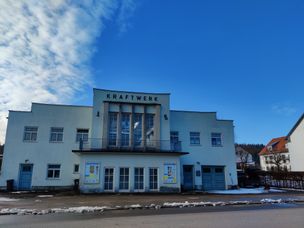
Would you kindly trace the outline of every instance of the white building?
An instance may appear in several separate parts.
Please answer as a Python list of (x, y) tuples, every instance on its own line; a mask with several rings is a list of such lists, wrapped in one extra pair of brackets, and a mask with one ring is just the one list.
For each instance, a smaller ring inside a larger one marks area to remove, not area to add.
[(288, 134), (287, 136), (288, 140), (288, 144), (287, 144), (289, 151), (290, 155), (290, 159), (291, 171), (304, 171), (304, 120), (304, 114), (302, 114), (302, 115), (294, 126)]
[(267, 171), (274, 171), (279, 169), (281, 170), (290, 171), (291, 169), (290, 162), (290, 158), (289, 151), (287, 147), (287, 138), (288, 137), (284, 136), (282, 137), (274, 138), (263, 148), (259, 154), (260, 158), (260, 165), (262, 170)]
[(93, 107), (44, 104), (33, 103), (30, 112), (10, 111), (9, 115), (2, 169), (0, 179), (0, 187), (5, 188), (7, 179), (13, 179), (15, 189), (49, 189), (72, 188), (75, 179), (80, 179), (80, 189), (84, 192), (135, 192), (148, 191), (179, 192), (182, 188), (188, 190), (226, 189), (237, 184), (234, 144), (234, 131), (233, 120), (218, 120), (214, 112), (171, 111), (169, 102), (170, 94), (164, 93), (146, 93), (115, 91), (94, 89)]

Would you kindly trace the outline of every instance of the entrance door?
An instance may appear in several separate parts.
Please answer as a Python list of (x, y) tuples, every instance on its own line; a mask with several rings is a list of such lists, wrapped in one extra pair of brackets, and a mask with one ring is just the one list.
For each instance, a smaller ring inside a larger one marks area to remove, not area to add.
[(184, 187), (183, 185), (184, 190), (193, 190), (193, 166), (191, 165), (184, 165), (183, 168), (183, 175), (184, 182), (183, 180)]
[(224, 166), (202, 166), (202, 179), (203, 189), (206, 190), (224, 190), (225, 188), (225, 177)]
[(32, 174), (33, 168), (33, 164), (20, 164), (20, 169), (19, 180), (18, 189), (21, 190), (30, 190), (31, 188)]

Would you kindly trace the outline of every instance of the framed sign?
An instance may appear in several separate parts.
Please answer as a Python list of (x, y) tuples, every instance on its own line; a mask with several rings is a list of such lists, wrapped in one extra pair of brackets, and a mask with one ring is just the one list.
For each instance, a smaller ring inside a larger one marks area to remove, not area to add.
[(87, 162), (85, 165), (85, 174), (84, 183), (87, 184), (97, 184), (99, 183), (100, 175), (100, 164), (98, 163), (91, 162)]
[(176, 174), (176, 164), (164, 164), (164, 169), (163, 182), (166, 184), (175, 184), (177, 183)]

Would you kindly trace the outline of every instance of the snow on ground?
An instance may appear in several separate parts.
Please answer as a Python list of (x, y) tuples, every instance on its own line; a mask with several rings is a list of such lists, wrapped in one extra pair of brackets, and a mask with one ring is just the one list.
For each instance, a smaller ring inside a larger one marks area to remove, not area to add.
[(285, 191), (277, 189), (273, 189), (271, 188), (270, 190), (266, 190), (262, 187), (258, 188), (244, 188), (229, 190), (220, 190), (208, 191), (208, 193), (217, 194), (257, 194), (270, 193), (281, 192), (285, 192)]
[(36, 197), (41, 198), (50, 198), (54, 196), (52, 195), (39, 195)]
[(53, 208), (41, 210), (35, 209), (10, 208), (0, 209), (0, 215), (7, 215), (11, 214), (18, 215), (41, 215), (53, 213), (90, 213), (94, 212), (97, 213), (101, 213), (106, 210), (118, 210), (141, 209), (155, 209), (157, 210), (163, 208), (173, 208), (196, 207), (213, 207), (218, 206), (241, 205), (247, 205), (268, 204), (287, 203), (304, 202), (303, 200), (293, 199), (281, 200), (283, 199), (275, 199), (267, 198), (257, 201), (246, 201), (248, 200), (240, 201), (229, 201), (225, 202), (221, 201), (213, 202), (187, 202), (189, 201), (181, 202), (166, 202), (161, 205), (151, 204), (146, 206), (138, 204), (131, 205), (110, 207), (104, 206), (86, 206), (63, 208)]
[(9, 198), (5, 197), (0, 197), (0, 202), (11, 202), (18, 201), (18, 199)]

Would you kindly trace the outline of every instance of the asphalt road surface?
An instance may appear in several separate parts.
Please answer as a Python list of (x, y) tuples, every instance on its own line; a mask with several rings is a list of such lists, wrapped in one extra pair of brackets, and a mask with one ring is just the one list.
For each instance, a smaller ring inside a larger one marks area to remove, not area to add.
[(107, 212), (100, 214), (54, 214), (38, 216), (0, 216), (0, 227), (29, 227), (33, 228), (40, 227), (62, 227), (67, 228), (71, 227), (76, 228), (81, 227), (130, 227), (134, 228), (139, 227), (191, 227), (226, 227), (236, 228), (240, 227), (245, 228), (255, 227), (253, 228), (264, 227), (271, 228), (273, 227), (278, 228), (282, 227), (287, 228), (304, 228), (304, 204), (282, 204), (280, 205), (250, 206), (239, 206), (200, 208), (182, 208), (154, 210), (135, 210), (123, 211)]

